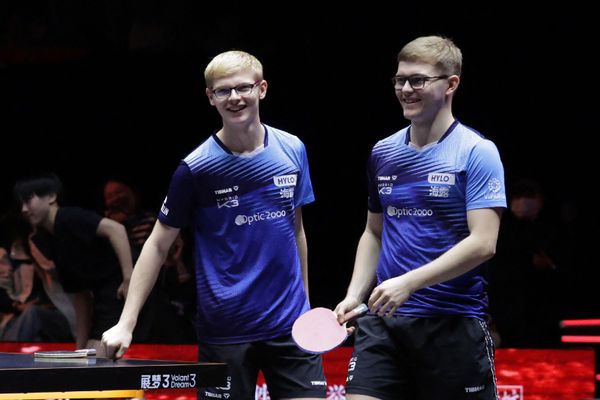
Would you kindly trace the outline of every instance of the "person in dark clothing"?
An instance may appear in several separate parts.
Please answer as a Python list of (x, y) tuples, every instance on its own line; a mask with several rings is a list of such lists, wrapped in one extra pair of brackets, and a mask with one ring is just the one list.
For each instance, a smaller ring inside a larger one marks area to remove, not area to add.
[[(195, 287), (190, 271), (182, 259), (183, 239), (179, 235), (171, 249), (154, 287), (141, 311), (133, 336), (137, 342), (168, 343), (174, 343), (195, 342), (195, 333), (193, 325), (193, 315), (195, 307)], [(140, 202), (138, 193), (132, 185), (123, 180), (112, 178), (105, 182), (103, 189), (104, 208), (103, 212), (104, 216), (123, 224), (126, 228), (134, 262), (137, 260), (144, 244), (148, 238), (156, 221), (156, 214), (140, 209)]]
[(91, 347), (96, 348), (99, 356), (104, 356), (100, 341), (102, 332), (117, 322), (126, 296), (132, 271), (132, 258), (126, 231), (122, 224), (101, 216), (93, 212), (77, 207), (63, 207), (59, 206), (62, 187), (60, 180), (54, 173), (46, 173), (18, 180), (14, 188), (14, 192), (21, 205), (21, 212), (35, 230), (31, 238), (32, 255), (39, 264), (48, 264), (48, 259), (54, 263), (59, 279), (66, 293), (72, 293), (76, 319), (76, 340), (78, 348)]
[(500, 338), (499, 346), (504, 347), (555, 347), (560, 344), (559, 311), (561, 298), (557, 296), (558, 291), (560, 248), (558, 229), (542, 215), (545, 200), (541, 185), (536, 180), (522, 179), (515, 182), (510, 191), (510, 211), (505, 214), (501, 223), (496, 256), (491, 263), (489, 292), (490, 302), (490, 314)]
[(27, 253), (19, 240), (14, 240), (10, 248), (10, 252), (0, 246), (0, 295), (1, 301), (0, 312), (2, 316), (0, 326), (0, 340), (7, 341), (19, 341), (34, 342), (38, 341), (51, 342), (67, 342), (73, 340), (69, 322), (64, 314), (54, 306), (46, 294), (39, 276), (39, 268)]

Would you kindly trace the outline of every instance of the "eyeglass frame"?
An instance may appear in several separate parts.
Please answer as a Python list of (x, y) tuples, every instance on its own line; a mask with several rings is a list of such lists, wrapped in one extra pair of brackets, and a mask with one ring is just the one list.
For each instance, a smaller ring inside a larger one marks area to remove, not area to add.
[[(406, 76), (396, 75), (391, 78), (395, 90), (402, 90), (407, 82), (408, 82), (411, 89), (416, 90), (421, 90), (425, 87), (427, 82), (429, 82), (442, 79), (446, 79), (450, 77), (450, 75), (429, 76), (419, 75), (414, 75)], [(423, 81), (422, 86), (414, 87), (412, 82), (410, 81), (416, 79), (422, 79)], [(398, 77), (405, 80), (401, 86), (397, 81)]]
[[(210, 91), (214, 96), (217, 100), (223, 100), (228, 99), (231, 95), (234, 90), (239, 97), (250, 95), (254, 90), (262, 81), (262, 79), (251, 84), (247, 83), (240, 84), (234, 87), (224, 87), (216, 89), (211, 89)], [(239, 87), (250, 86), (250, 91), (246, 94), (241, 93), (238, 91)], [(223, 90), (228, 90), (228, 95), (218, 96), (217, 92)]]

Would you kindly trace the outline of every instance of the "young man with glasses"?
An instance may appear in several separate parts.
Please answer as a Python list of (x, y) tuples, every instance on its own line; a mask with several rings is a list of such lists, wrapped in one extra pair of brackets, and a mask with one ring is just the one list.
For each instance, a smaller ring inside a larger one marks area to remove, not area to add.
[(195, 242), (197, 291), (197, 333), (199, 340), (199, 361), (226, 362), (229, 366), (228, 382), (223, 387), (199, 388), (198, 398), (254, 399), (258, 372), (262, 369), (272, 398), (326, 398), (326, 387), (321, 358), (298, 349), (290, 336), (292, 324), (299, 315), (308, 310), (307, 247), (300, 208), (314, 200), (304, 145), (296, 136), (260, 123), (259, 102), (266, 97), (268, 84), (263, 78), (262, 65), (253, 55), (240, 51), (229, 51), (215, 56), (205, 70), (206, 94), (210, 103), (221, 115), (223, 126), (184, 159), (174, 173), (156, 224), (144, 246), (133, 273), (129, 296), (118, 324), (103, 335), (103, 343), (111, 355), (121, 357), (130, 344), (137, 316), (179, 231), (191, 221)]
[(497, 399), (492, 342), (486, 326), (487, 301), (482, 264), (494, 255), (501, 213), (506, 206), (502, 163), (495, 145), (476, 131), (458, 122), (452, 114), (452, 101), (460, 82), (462, 53), (450, 39), (437, 36), (418, 37), (404, 46), (398, 55), (398, 68), (393, 80), (394, 89), (409, 125), (374, 145), (369, 162), (369, 196), (366, 228), (359, 242), (352, 279), (344, 299), (335, 309), (339, 318), (363, 301), (367, 301), (371, 312), (357, 322), (355, 348), (349, 366), (346, 392), (348, 399), (430, 399)]

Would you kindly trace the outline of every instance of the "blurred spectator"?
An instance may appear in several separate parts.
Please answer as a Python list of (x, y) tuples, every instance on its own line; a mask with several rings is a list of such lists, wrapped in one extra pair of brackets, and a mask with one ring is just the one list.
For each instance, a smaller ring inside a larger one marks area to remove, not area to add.
[(62, 184), (57, 176), (51, 173), (44, 173), (19, 180), (14, 187), (15, 197), (19, 200), (22, 214), (35, 230), (31, 238), (31, 254), (40, 266), (55, 264), (57, 275), (66, 292), (71, 293), (76, 316), (76, 343), (78, 348), (89, 347), (96, 348), (99, 356), (103, 356), (100, 340), (102, 332), (117, 321), (123, 306), (122, 299), (126, 296), (132, 271), (131, 253), (125, 229), (123, 225), (88, 210), (76, 207), (61, 207)]
[(563, 299), (559, 294), (558, 271), (560, 267), (559, 260), (559, 234), (556, 223), (543, 215), (545, 199), (541, 185), (536, 181), (523, 179), (516, 182), (509, 191), (510, 211), (504, 214), (501, 225), (497, 248), (497, 253), (491, 264), (489, 293), (490, 299), (490, 311), (494, 325), (500, 337), (500, 347), (557, 347), (560, 343), (559, 323), (560, 319), (560, 303)]
[(129, 185), (121, 181), (114, 179), (110, 179), (105, 184), (103, 189), (104, 209), (104, 216), (123, 224), (126, 228), (132, 249), (132, 255), (135, 262), (144, 243), (150, 234), (156, 219), (156, 216), (149, 212), (139, 211), (139, 197), (134, 189)]
[(192, 262), (192, 255), (185, 251), (186, 247), (186, 241), (183, 237), (184, 232), (180, 232), (172, 245), (160, 275), (158, 279), (162, 279), (161, 285), (166, 292), (167, 297), (170, 304), (176, 311), (177, 315), (185, 320), (183, 328), (184, 332), (183, 340), (187, 341), (196, 342), (194, 327), (194, 321), (196, 309), (196, 297), (195, 278), (192, 270), (188, 267)]
[[(180, 235), (172, 246), (158, 279), (141, 312), (134, 333), (135, 340), (139, 342), (195, 342), (195, 337), (192, 320), (194, 312), (195, 299), (192, 276), (184, 260), (184, 241)], [(110, 178), (103, 187), (104, 215), (121, 223), (126, 227), (134, 262), (137, 258), (156, 221), (156, 216), (152, 213), (139, 209), (140, 199), (138, 193), (132, 186), (120, 180)]]
[(58, 342), (73, 341), (72, 327), (66, 317), (55, 307), (46, 294), (43, 288), (43, 282), (39, 279), (45, 273), (33, 260), (27, 248), (27, 232), (25, 222), (16, 218), (11, 218), (2, 221), (5, 229), (9, 232), (9, 252), (6, 248), (0, 247), (0, 286), (3, 290), (2, 315), (0, 326), (0, 340), (17, 341), (53, 341)]

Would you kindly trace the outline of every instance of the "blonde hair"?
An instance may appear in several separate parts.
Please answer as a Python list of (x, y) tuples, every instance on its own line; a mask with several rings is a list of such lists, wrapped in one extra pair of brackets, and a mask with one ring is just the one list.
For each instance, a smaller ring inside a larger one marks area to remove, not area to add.
[(247, 52), (235, 50), (231, 50), (219, 54), (213, 58), (204, 71), (205, 80), (207, 87), (211, 88), (213, 83), (215, 80), (241, 71), (250, 70), (254, 72), (256, 80), (263, 80), (263, 67), (259, 60), (255, 57)]
[(423, 62), (434, 66), (440, 70), (442, 74), (455, 75), (460, 75), (462, 67), (462, 52), (454, 43), (451, 39), (440, 36), (423, 36), (415, 39), (404, 46), (398, 54), (397, 61), (414, 62)]

